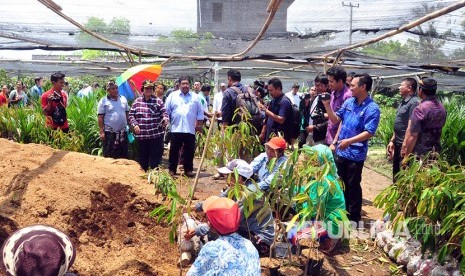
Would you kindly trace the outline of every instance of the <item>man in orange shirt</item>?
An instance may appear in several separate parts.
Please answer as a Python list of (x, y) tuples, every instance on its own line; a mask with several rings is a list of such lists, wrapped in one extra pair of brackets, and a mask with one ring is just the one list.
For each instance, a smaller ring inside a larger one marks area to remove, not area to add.
[(41, 103), (44, 115), (46, 116), (46, 126), (51, 128), (55, 130), (59, 129), (66, 133), (69, 131), (69, 127), (66, 112), (67, 101), (68, 99), (66, 94), (62, 90), (65, 83), (64, 79), (66, 75), (60, 72), (56, 72), (51, 75), (52, 88), (48, 91), (42, 94), (41, 99)]

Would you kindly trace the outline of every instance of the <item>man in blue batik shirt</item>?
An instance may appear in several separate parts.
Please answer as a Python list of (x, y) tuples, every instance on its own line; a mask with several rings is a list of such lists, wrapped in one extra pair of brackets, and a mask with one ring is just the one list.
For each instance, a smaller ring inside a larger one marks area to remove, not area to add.
[(236, 232), (239, 228), (240, 214), (239, 206), (232, 199), (213, 196), (208, 198), (203, 202), (202, 207), (206, 215), (210, 227), (210, 231), (216, 232), (220, 235), (218, 239), (209, 242), (204, 245), (195, 261), (187, 273), (188, 276), (225, 275), (257, 276), (261, 275), (259, 256), (258, 252), (252, 243), (248, 240), (242, 237)]
[[(262, 191), (267, 191), (274, 176), (281, 166), (288, 159), (284, 154), (286, 147), (286, 142), (283, 138), (279, 137), (274, 137), (265, 144), (265, 152), (257, 156), (250, 164), (253, 168), (253, 172), (259, 177), (256, 184)], [(275, 166), (269, 171), (268, 164), (271, 159), (276, 158)], [(251, 184), (246, 187), (253, 191), (257, 190), (255, 184)]]
[(363, 166), (367, 155), (368, 147), (368, 141), (375, 133), (379, 123), (380, 117), (380, 111), (378, 106), (369, 96), (368, 91), (370, 91), (372, 86), (372, 78), (367, 74), (358, 74), (353, 77), (350, 87), (354, 96), (346, 100), (340, 109), (335, 114), (331, 109), (329, 100), (323, 101), (325, 108), (332, 123), (337, 123), (342, 122), (339, 127), (340, 131), (339, 135), (333, 143), (336, 147), (335, 158), (338, 174), (343, 181), (345, 185), (344, 195), (346, 203), (346, 209), (349, 214), (349, 219), (358, 223), (361, 219), (362, 197), (361, 178)]

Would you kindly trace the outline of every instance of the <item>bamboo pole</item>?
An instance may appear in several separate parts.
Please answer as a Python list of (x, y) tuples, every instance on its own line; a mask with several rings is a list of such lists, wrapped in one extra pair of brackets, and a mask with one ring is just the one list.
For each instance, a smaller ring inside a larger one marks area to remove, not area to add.
[(187, 205), (188, 209), (191, 205), (192, 200), (194, 196), (200, 173), (206, 154), (210, 139), (211, 135), (213, 131), (214, 125), (216, 118), (216, 116), (212, 116), (210, 125), (205, 142), (205, 144), (203, 149), (202, 156), (200, 162), (198, 166), (191, 193), (189, 197)]
[(252, 43), (243, 51), (239, 53), (233, 55), (230, 57), (237, 57), (245, 55), (248, 52), (253, 48), (254, 48), (259, 41), (263, 36), (272, 22), (277, 11), (278, 11), (279, 7), (283, 1), (284, 0), (271, 0), (267, 10), (271, 7), (268, 17), (264, 25), (259, 33)]
[(465, 7), (465, 0), (462, 0), (436, 11), (426, 15), (421, 18), (402, 26), (395, 30), (389, 32), (373, 39), (372, 39), (345, 47), (344, 48), (333, 51), (326, 54), (325, 57), (341, 52), (361, 47), (369, 45), (395, 35), (398, 34), (422, 24), (426, 22), (464, 7)]
[(130, 61), (124, 56), (122, 52), (118, 52), (123, 59), (130, 65), (131, 65)]
[(172, 56), (170, 57), (166, 60), (161, 63), (161, 67), (164, 67), (165, 65), (166, 64), (174, 59), (174, 57)]
[(48, 43), (44, 42), (34, 39), (24, 38), (14, 34), (10, 34), (0, 33), (0, 37), (2, 37), (10, 39), (14, 39), (27, 42), (33, 43), (41, 45), (50, 46)]
[(309, 70), (296, 70), (303, 67), (304, 67), (304, 65), (300, 65), (290, 68), (286, 68), (278, 69), (269, 73), (261, 76), (266, 77), (270, 77), (268, 76), (273, 75), (279, 73), (283, 71), (287, 71), (302, 72), (312, 72)]
[(270, 1), (267, 7), (267, 12), (270, 13), (275, 5), (276, 5), (276, 1), (278, 0), (270, 0)]

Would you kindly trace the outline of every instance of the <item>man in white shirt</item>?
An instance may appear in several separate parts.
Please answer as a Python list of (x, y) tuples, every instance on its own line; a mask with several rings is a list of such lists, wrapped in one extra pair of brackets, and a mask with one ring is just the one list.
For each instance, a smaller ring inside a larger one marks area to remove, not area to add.
[(299, 92), (300, 85), (298, 83), (294, 83), (296, 84), (293, 84), (292, 89), (291, 91), (286, 93), (285, 95), (290, 99), (292, 104), (295, 106), (299, 107), (300, 105), (301, 97), (302, 93)]
[(227, 87), (225, 83), (221, 83), (220, 85), (220, 89), (216, 94), (215, 92), (213, 103), (213, 111), (215, 116), (217, 117), (218, 129), (221, 129), (222, 120), (221, 111), (222, 104), (223, 98), (223, 93), (226, 89)]

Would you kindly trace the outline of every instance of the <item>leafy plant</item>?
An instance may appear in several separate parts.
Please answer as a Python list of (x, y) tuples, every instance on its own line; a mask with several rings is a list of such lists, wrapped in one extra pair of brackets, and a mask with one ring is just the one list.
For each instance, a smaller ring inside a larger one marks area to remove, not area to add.
[[(275, 215), (275, 224), (279, 230), (275, 234), (275, 239), (272, 246), (274, 248), (276, 241), (276, 237), (282, 234), (285, 236), (284, 230), (288, 231), (294, 226), (300, 227), (309, 221), (323, 219), (323, 215), (325, 211), (325, 201), (323, 200), (314, 202), (310, 196), (310, 189), (317, 189), (318, 197), (322, 197), (325, 183), (329, 187), (328, 192), (334, 194), (337, 185), (343, 185), (339, 181), (333, 182), (327, 178), (331, 165), (328, 161), (321, 165), (318, 160), (318, 154), (307, 146), (300, 150), (294, 150), (288, 159), (275, 175), (270, 184), (270, 188), (264, 195), (264, 206), (257, 215), (258, 220), (263, 220), (263, 215), (267, 209), (271, 209)], [(341, 223), (347, 223), (348, 220), (344, 209), (340, 213), (342, 219)], [(276, 160), (274, 159), (269, 162), (269, 168), (273, 168)], [(286, 227), (283, 221), (289, 221)], [(299, 159), (299, 153), (303, 156)]]
[(376, 207), (385, 209), (384, 215), (390, 215), (393, 220), (393, 229), (402, 229), (403, 225), (407, 226), (410, 233), (422, 243), (422, 252), (438, 253), (439, 262), (443, 262), (448, 254), (461, 260), (461, 271), (465, 273), (465, 258), (463, 258), (465, 251), (465, 208), (465, 167), (456, 165), (449, 165), (447, 161), (441, 160), (437, 162), (428, 164), (412, 159), (408, 168), (400, 172), (397, 182), (387, 188), (376, 197), (374, 203)]
[(100, 95), (97, 93), (92, 93), (87, 97), (80, 98), (72, 95), (69, 99), (70, 103), (67, 109), (68, 120), (70, 125), (70, 129), (83, 136), (84, 148), (83, 150), (88, 153), (91, 153), (95, 148), (99, 148), (100, 139), (99, 138), (99, 130), (97, 112), (97, 108), (98, 102)]
[(393, 134), (394, 130), (394, 123), (396, 115), (396, 110), (392, 108), (382, 107), (381, 108), (381, 116), (378, 128), (372, 141), (374, 143), (385, 145), (387, 146)]
[[(171, 243), (175, 243), (176, 234), (177, 230), (182, 218), (183, 218), (182, 214), (187, 210), (187, 201), (178, 194), (176, 186), (176, 182), (171, 176), (171, 175), (160, 172), (158, 179), (161, 175), (164, 179), (163, 180), (162, 188), (166, 193), (167, 204), (162, 204), (151, 211), (149, 215), (155, 218), (158, 223), (163, 223), (170, 227), (169, 235), (169, 239)], [(160, 189), (159, 185), (156, 189)], [(154, 172), (152, 170), (151, 174)]]
[(155, 194), (160, 193), (164, 196), (166, 196), (172, 191), (176, 191), (176, 182), (166, 170), (161, 170), (157, 168), (152, 170), (148, 173), (148, 181), (150, 184), (154, 184), (155, 190)]
[[(259, 140), (258, 136), (254, 134), (256, 131), (251, 124), (251, 123), (246, 120), (242, 120), (239, 124), (228, 126), (224, 131), (220, 130), (210, 137), (209, 147), (207, 148), (206, 159), (212, 161), (213, 165), (224, 164), (233, 159), (239, 158), (249, 162), (254, 157), (261, 153), (264, 149)], [(196, 136), (196, 142), (199, 146), (196, 148), (200, 151), (196, 154), (200, 155), (203, 148), (204, 142), (206, 135), (200, 134)]]

